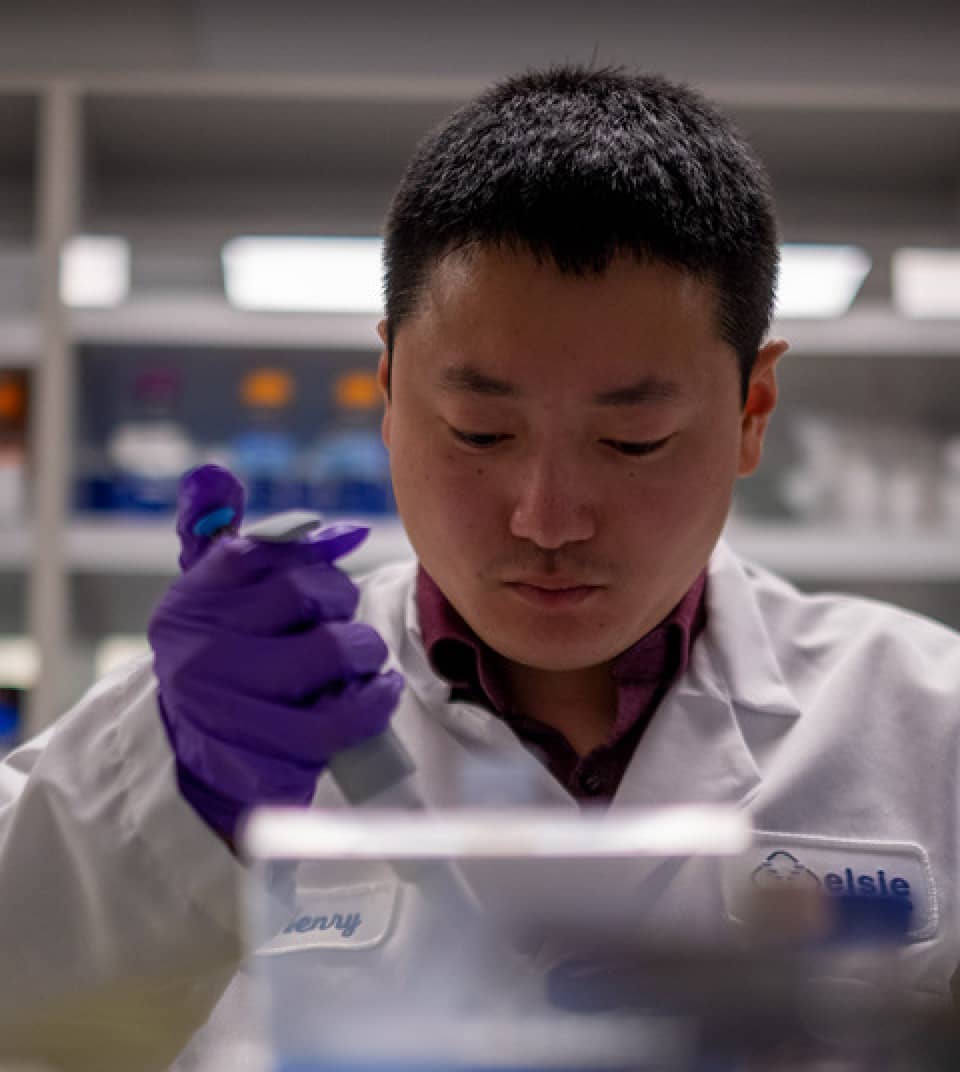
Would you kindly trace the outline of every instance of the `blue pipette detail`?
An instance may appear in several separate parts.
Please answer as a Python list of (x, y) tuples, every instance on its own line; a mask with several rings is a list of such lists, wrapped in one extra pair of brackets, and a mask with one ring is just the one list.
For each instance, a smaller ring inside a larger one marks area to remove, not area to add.
[(193, 534), (200, 537), (209, 537), (228, 527), (236, 519), (236, 509), (226, 506), (217, 509), (203, 516), (196, 521), (193, 527)]

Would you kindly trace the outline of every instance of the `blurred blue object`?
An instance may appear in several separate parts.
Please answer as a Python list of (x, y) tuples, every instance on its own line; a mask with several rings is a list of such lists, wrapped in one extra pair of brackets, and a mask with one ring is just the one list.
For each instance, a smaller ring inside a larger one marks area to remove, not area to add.
[(20, 690), (9, 688), (0, 689), (0, 756), (10, 751), (20, 743), (21, 729), (21, 704), (22, 694)]
[(371, 429), (347, 429), (334, 432), (323, 438), (309, 455), (307, 467), (308, 507), (330, 513), (358, 514), (375, 516), (390, 513), (394, 508), (391, 485), (388, 453), (378, 434)]

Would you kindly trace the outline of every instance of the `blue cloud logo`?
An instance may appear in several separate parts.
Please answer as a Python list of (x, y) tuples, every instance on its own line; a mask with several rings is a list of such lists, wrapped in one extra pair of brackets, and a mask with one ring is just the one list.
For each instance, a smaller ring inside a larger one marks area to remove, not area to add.
[(814, 872), (800, 863), (798, 859), (784, 850), (775, 850), (751, 873), (751, 879), (754, 884), (762, 888), (781, 888), (786, 885), (814, 888), (820, 886), (820, 880)]

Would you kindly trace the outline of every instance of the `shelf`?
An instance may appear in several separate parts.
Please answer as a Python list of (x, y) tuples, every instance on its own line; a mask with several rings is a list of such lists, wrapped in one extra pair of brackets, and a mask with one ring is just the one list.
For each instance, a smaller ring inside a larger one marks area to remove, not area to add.
[(28, 368), (37, 364), (41, 343), (41, 332), (38, 324), (33, 318), (16, 316), (1, 316), (0, 321), (0, 368), (7, 367)]
[(114, 309), (73, 311), (70, 317), (71, 335), (76, 342), (131, 343), (242, 346), (337, 347), (351, 349), (376, 350), (379, 346), (376, 328), (379, 318), (376, 314), (319, 314), (267, 313), (238, 310), (229, 305), (223, 297), (178, 295), (133, 300)]
[(960, 581), (960, 530), (885, 530), (876, 526), (846, 527), (745, 522), (737, 520), (728, 524), (725, 534), (731, 545), (745, 558), (799, 581), (810, 580), (842, 583), (872, 580), (920, 581), (926, 582)]
[(772, 335), (785, 337), (791, 343), (791, 355), (888, 357), (943, 357), (960, 358), (960, 320), (912, 320), (898, 315), (888, 306), (878, 303), (855, 303), (848, 315), (832, 320), (778, 320), (773, 324)]
[[(177, 571), (178, 546), (172, 519), (156, 520), (90, 520), (75, 520), (66, 533), (66, 553), (70, 569), (76, 573), (125, 574), (173, 574)], [(361, 547), (344, 561), (350, 573), (360, 573), (392, 560), (408, 556), (412, 551), (398, 522), (376, 519), (369, 522), (372, 528), (371, 534)]]
[(465, 98), (434, 95), (437, 85), (397, 86), (399, 92), (386, 103), (386, 86), (355, 81), (305, 95), (263, 93), (257, 85), (237, 93), (88, 93), (84, 102), (85, 199), (82, 223), (89, 230), (143, 237), (199, 239), (242, 233), (377, 234), (394, 189), (418, 141)]
[[(934, 582), (960, 580), (960, 532), (948, 530), (886, 532), (876, 528), (846, 528), (731, 521), (724, 535), (742, 556), (797, 580), (852, 581), (872, 579)], [(127, 574), (174, 574), (178, 550), (171, 520), (76, 520), (67, 531), (67, 556), (72, 571), (79, 573)], [(346, 561), (351, 572), (358, 573), (413, 553), (398, 522), (372, 521), (372, 532), (365, 544)], [(21, 556), (26, 556), (27, 534), (20, 534)]]

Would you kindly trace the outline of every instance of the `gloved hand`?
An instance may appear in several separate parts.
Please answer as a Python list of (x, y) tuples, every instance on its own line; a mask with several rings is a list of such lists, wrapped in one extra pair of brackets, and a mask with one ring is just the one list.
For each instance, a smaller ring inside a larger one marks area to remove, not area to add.
[(206, 465), (187, 474), (181, 483), (177, 527), (182, 543), (181, 563), (186, 571), (169, 589), (154, 612), (148, 631), (159, 687), (159, 708), (175, 753), (180, 791), (207, 823), (230, 843), (243, 813), (256, 804), (309, 804), (317, 778), (333, 754), (383, 732), (398, 701), (404, 679), (396, 671), (380, 672), (388, 650), (374, 628), (351, 621), (359, 599), (356, 587), (333, 563), (362, 542), (370, 530), (350, 523), (327, 527), (295, 543), (266, 543), (235, 535), (242, 517), (243, 489), (225, 469)]

